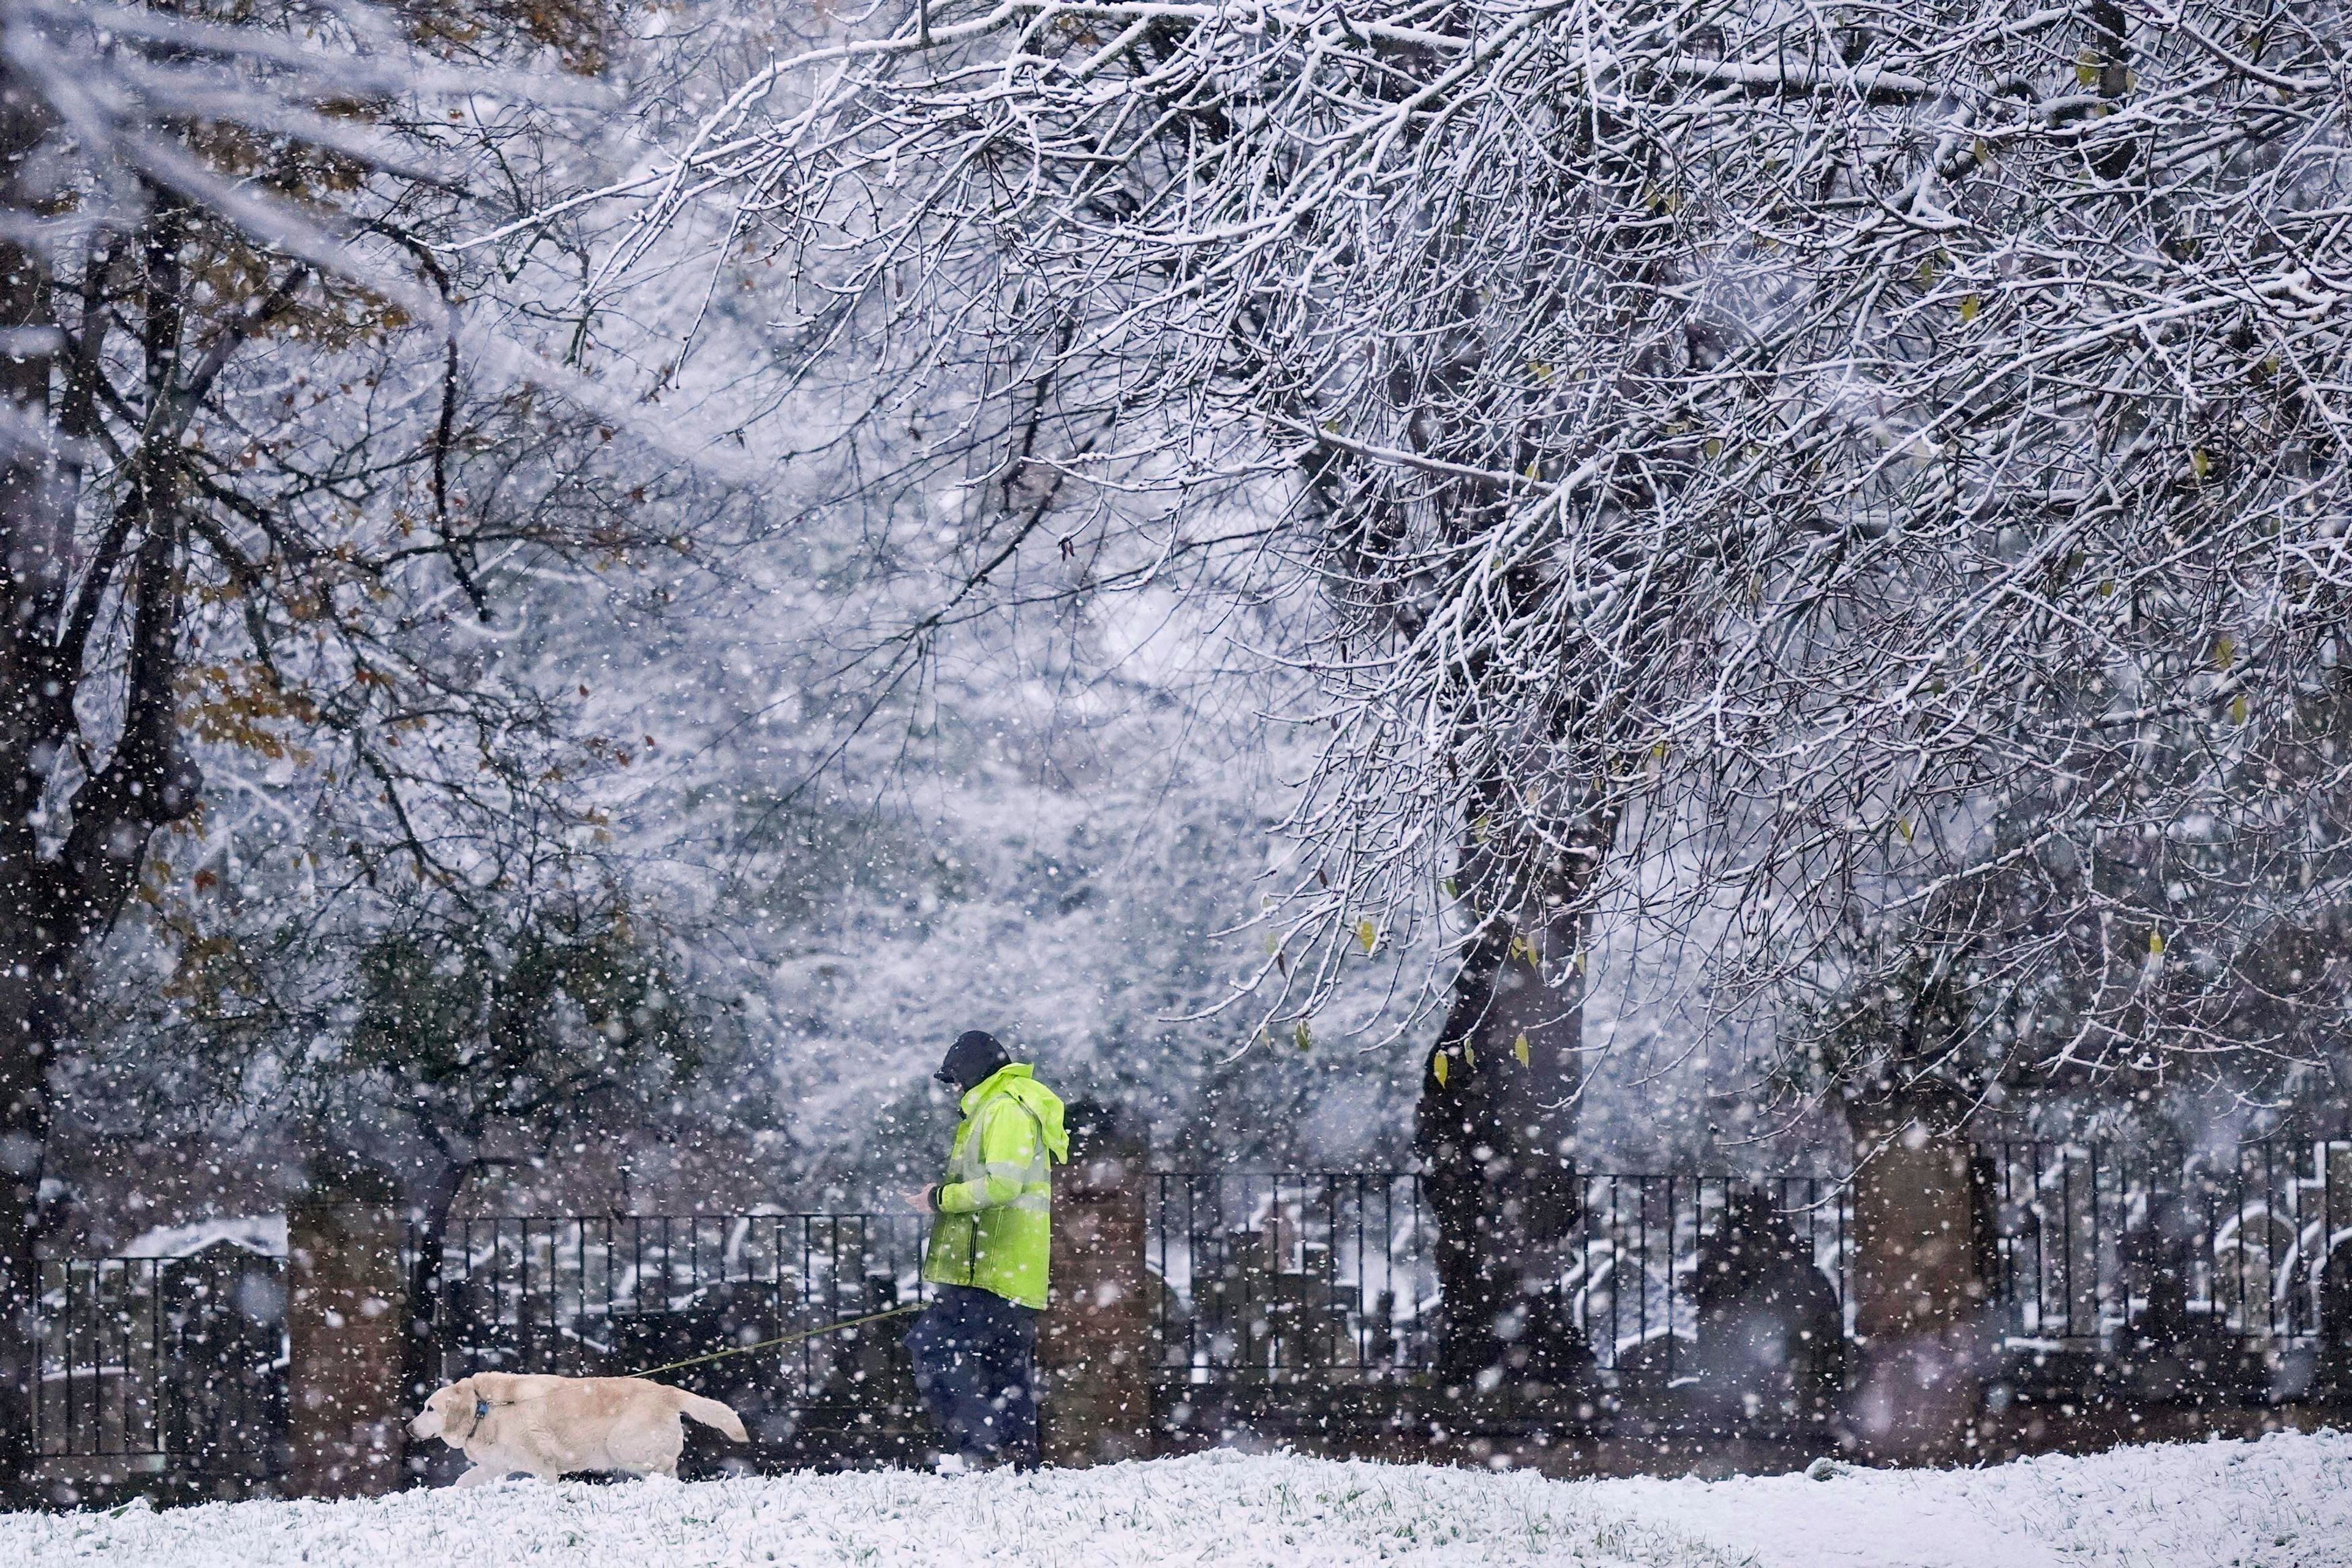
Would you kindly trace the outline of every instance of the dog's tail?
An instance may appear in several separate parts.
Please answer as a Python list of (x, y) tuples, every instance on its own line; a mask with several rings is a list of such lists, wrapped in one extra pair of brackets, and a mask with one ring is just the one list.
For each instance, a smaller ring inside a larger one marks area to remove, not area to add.
[(748, 1441), (748, 1434), (738, 1415), (724, 1403), (684, 1390), (672, 1388), (673, 1402), (680, 1414), (716, 1429), (738, 1443)]

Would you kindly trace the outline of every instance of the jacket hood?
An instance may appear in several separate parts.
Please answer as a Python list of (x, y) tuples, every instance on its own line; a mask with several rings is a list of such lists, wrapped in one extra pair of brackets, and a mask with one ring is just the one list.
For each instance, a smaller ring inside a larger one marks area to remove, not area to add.
[(1003, 1095), (1017, 1100), (1037, 1119), (1048, 1151), (1055, 1162), (1067, 1163), (1070, 1144), (1065, 1123), (1065, 1107), (1059, 1097), (1034, 1078), (1031, 1064), (1013, 1063), (1000, 1069), (961, 1097), (961, 1110), (969, 1118), (985, 1100)]

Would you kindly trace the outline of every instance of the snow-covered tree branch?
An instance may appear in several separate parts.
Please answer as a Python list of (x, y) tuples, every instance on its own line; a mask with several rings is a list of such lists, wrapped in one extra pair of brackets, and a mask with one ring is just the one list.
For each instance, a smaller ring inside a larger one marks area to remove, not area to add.
[[(1453, 1000), (1423, 1085), (1423, 1142), (1465, 1248), (1491, 1213), (1510, 1253), (1549, 1230), (1578, 1070), (1578, 998), (1596, 911), (1678, 927), (1709, 907), (1737, 910), (1732, 973), (1758, 986), (1867, 969), (1843, 933), (1930, 910), (1915, 940), (1951, 944), (1954, 890), (2064, 848), (2092, 859), (2211, 820), (2217, 795), (2276, 877), (2246, 884), (2238, 855), (2210, 856), (2211, 936), (2224, 949), (2340, 899), (2315, 805), (2343, 787), (2342, 758), (2294, 738), (2339, 679), (2347, 251), (2344, 16), (2331, 5), (1706, 6), (1605, 2), (1203, 6), (1012, 1), (896, 10), (754, 72), (659, 164), (595, 194), (630, 215), (594, 285), (623, 290), (666, 235), (701, 234), (709, 274), (757, 279), (795, 365), (856, 363), (965, 411), (951, 449), (987, 482), (1045, 476), (968, 528), (951, 608), (987, 595), (1024, 556), (1086, 547), (1139, 563), (1229, 540), (1240, 516), (1278, 514), (1221, 583), (1315, 585), (1323, 609), (1276, 653), (1320, 695), (1288, 716), (1328, 736), (1299, 812), (1265, 974), (1276, 1016), (1306, 1018), (1356, 953), (1425, 924), (1443, 879)], [(2102, 1072), (2210, 1045), (2141, 987), (2056, 1042), (2027, 1028), (2002, 1037), (2012, 1067)], [(2066, 884), (2068, 941), (2095, 918), (2106, 954), (2184, 956), (2163, 909), (2122, 907), (2091, 877)]]

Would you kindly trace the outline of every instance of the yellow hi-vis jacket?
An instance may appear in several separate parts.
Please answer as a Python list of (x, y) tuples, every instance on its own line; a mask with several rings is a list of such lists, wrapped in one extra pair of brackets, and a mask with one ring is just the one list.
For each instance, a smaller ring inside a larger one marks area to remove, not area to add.
[(923, 1274), (932, 1283), (964, 1285), (988, 1289), (1021, 1306), (1041, 1310), (1046, 1305), (1050, 1251), (1051, 1161), (1067, 1162), (1068, 1149), (1062, 1101), (1034, 1077), (1032, 1066), (1013, 1062), (964, 1094), (945, 1180), (935, 1195), (936, 1210)]

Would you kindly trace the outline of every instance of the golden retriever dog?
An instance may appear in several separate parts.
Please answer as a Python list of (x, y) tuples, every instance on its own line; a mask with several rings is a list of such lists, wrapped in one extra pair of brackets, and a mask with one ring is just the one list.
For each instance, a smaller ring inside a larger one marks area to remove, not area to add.
[(674, 1476), (683, 1444), (681, 1415), (689, 1416), (740, 1443), (748, 1436), (736, 1413), (724, 1403), (641, 1378), (588, 1378), (482, 1373), (445, 1386), (432, 1394), (409, 1428), (419, 1438), (437, 1437), (464, 1452), (474, 1466), (455, 1482), (460, 1489), (488, 1484), (520, 1470), (550, 1482), (567, 1472), (595, 1471)]

